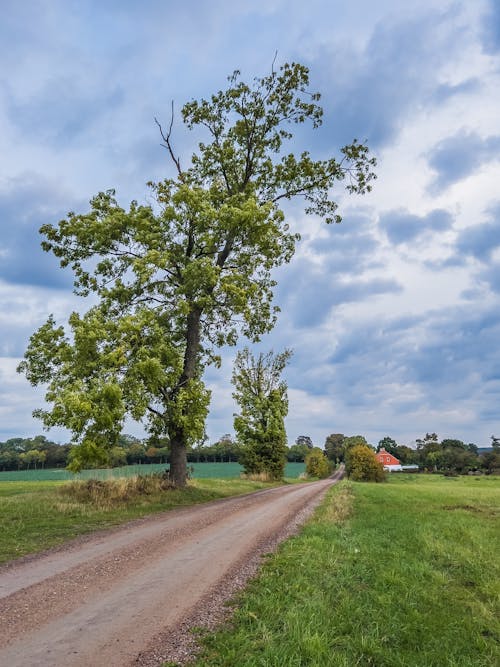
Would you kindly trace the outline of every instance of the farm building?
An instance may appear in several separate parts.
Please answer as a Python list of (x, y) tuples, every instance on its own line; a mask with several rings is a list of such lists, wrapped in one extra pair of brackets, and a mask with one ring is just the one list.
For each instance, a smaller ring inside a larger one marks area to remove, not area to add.
[(391, 471), (401, 471), (402, 467), (399, 460), (383, 448), (376, 454), (377, 460), (384, 466), (384, 470)]

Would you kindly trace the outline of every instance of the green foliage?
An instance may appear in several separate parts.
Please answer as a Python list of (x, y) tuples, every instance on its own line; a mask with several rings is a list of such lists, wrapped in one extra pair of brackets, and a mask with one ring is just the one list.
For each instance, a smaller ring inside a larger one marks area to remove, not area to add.
[(186, 451), (203, 437), (210, 396), (201, 378), (207, 363), (219, 363), (218, 347), (235, 344), (240, 332), (255, 342), (273, 327), (277, 309), (272, 307), (273, 287), (272, 270), (292, 259), (298, 237), (286, 223), (281, 203), (297, 197), (305, 201), (307, 213), (319, 215), (328, 223), (341, 220), (331, 195), (334, 184), (347, 179), (347, 191), (361, 194), (370, 190), (375, 162), (366, 146), (355, 141), (341, 149), (342, 159), (313, 160), (307, 151), (298, 156), (285, 150), (285, 143), (293, 137), (289, 127), (307, 122), (318, 128), (322, 115), (318, 94), (308, 91), (309, 75), (305, 66), (292, 63), (246, 85), (236, 71), (229, 79), (229, 87), (205, 100), (187, 102), (181, 113), (188, 129), (200, 129), (206, 136), (184, 170), (173, 150), (170, 131), (162, 134), (176, 177), (150, 184), (152, 204), (131, 203), (127, 210), (119, 204), (112, 189), (93, 197), (89, 213), (71, 213), (56, 226), (44, 224), (42, 247), (60, 259), (61, 266), (73, 269), (76, 294), (94, 296), (95, 305), (82, 315), (71, 314), (68, 332), (51, 317), (32, 336), (20, 369), (33, 385), (45, 384), (49, 408), (35, 411), (46, 427), (63, 426), (71, 431), (79, 451), (71, 456), (73, 469), (105, 459), (109, 449), (116, 446), (126, 416), (143, 421), (150, 434), (169, 437), (171, 449), (171, 473), (176, 485), (186, 484)]
[(305, 461), (305, 458), (310, 451), (310, 449), (307, 445), (301, 444), (294, 444), (288, 448), (287, 457), (288, 461)]
[(327, 477), (331, 474), (332, 468), (331, 464), (323, 451), (317, 447), (313, 447), (306, 456), (305, 461), (307, 474), (312, 477), (316, 477), (323, 479)]
[(245, 349), (237, 353), (232, 378), (235, 389), (233, 395), (240, 408), (240, 414), (235, 415), (234, 426), (241, 448), (240, 461), (247, 474), (266, 474), (272, 479), (281, 479), (284, 473), (287, 451), (287, 443), (284, 419), (288, 412), (287, 384), (280, 377), (292, 354), (289, 350), (275, 355), (271, 352), (254, 357), (246, 347)]
[(329, 460), (336, 463), (341, 463), (344, 459), (344, 443), (345, 435), (337, 433), (333, 433), (326, 437), (324, 448), (327, 456)]
[(500, 452), (498, 448), (494, 448), (491, 452), (485, 452), (481, 457), (481, 465), (485, 470), (487, 474), (492, 474), (496, 471), (500, 471)]
[(359, 445), (363, 445), (369, 447), (368, 443), (364, 436), (358, 435), (353, 436), (349, 436), (344, 438), (343, 442), (344, 452), (344, 456), (346, 456), (349, 449), (355, 446)]
[(418, 456), (417, 451), (405, 445), (398, 445), (395, 449), (394, 456), (399, 460), (402, 465), (417, 464), (418, 462)]
[(348, 477), (354, 481), (382, 482), (387, 478), (382, 465), (376, 458), (375, 453), (369, 446), (362, 444), (355, 444), (347, 450), (346, 457), (346, 470)]
[(416, 460), (421, 466), (430, 471), (440, 471), (446, 474), (464, 474), (471, 470), (475, 470), (481, 466), (488, 471), (488, 461), (478, 457), (478, 447), (472, 443), (466, 445), (462, 440), (445, 438), (440, 442), (436, 433), (427, 433), (425, 437), (417, 440)]
[(308, 448), (308, 449), (312, 449), (313, 448), (313, 444), (312, 440), (310, 436), (303, 435), (299, 435), (296, 439), (295, 444), (300, 446), (304, 446)]
[(376, 451), (379, 452), (383, 448), (392, 455), (397, 457), (396, 451), (398, 446), (396, 442), (392, 437), (386, 436), (379, 441)]

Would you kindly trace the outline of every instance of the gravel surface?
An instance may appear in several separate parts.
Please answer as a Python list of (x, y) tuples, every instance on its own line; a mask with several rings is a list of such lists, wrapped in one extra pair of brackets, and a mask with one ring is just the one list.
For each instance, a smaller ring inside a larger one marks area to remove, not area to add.
[(258, 569), (263, 554), (273, 551), (278, 543), (295, 532), (311, 513), (334, 480), (274, 488), (244, 496), (173, 511), (73, 541), (66, 546), (0, 568), (0, 665), (11, 667), (98, 667), (157, 666), (167, 660), (186, 664), (196, 651), (195, 638), (189, 630), (193, 626), (211, 629), (229, 614), (227, 603)]

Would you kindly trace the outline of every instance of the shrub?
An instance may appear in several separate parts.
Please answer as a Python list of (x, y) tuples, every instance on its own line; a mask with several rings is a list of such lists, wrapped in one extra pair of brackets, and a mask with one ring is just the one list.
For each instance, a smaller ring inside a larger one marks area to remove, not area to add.
[(382, 465), (377, 459), (374, 452), (369, 446), (360, 444), (349, 449), (346, 455), (346, 471), (349, 478), (355, 481), (369, 481), (380, 482), (385, 481), (386, 475)]
[(331, 473), (332, 468), (330, 463), (321, 449), (317, 447), (313, 447), (305, 457), (306, 471), (309, 476), (316, 477), (322, 479), (328, 477)]

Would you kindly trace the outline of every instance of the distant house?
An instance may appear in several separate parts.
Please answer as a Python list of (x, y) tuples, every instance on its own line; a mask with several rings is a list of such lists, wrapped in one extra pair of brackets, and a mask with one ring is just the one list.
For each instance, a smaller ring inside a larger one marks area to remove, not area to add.
[(383, 448), (376, 454), (377, 460), (384, 466), (384, 470), (391, 471), (401, 471), (402, 467), (399, 460)]

